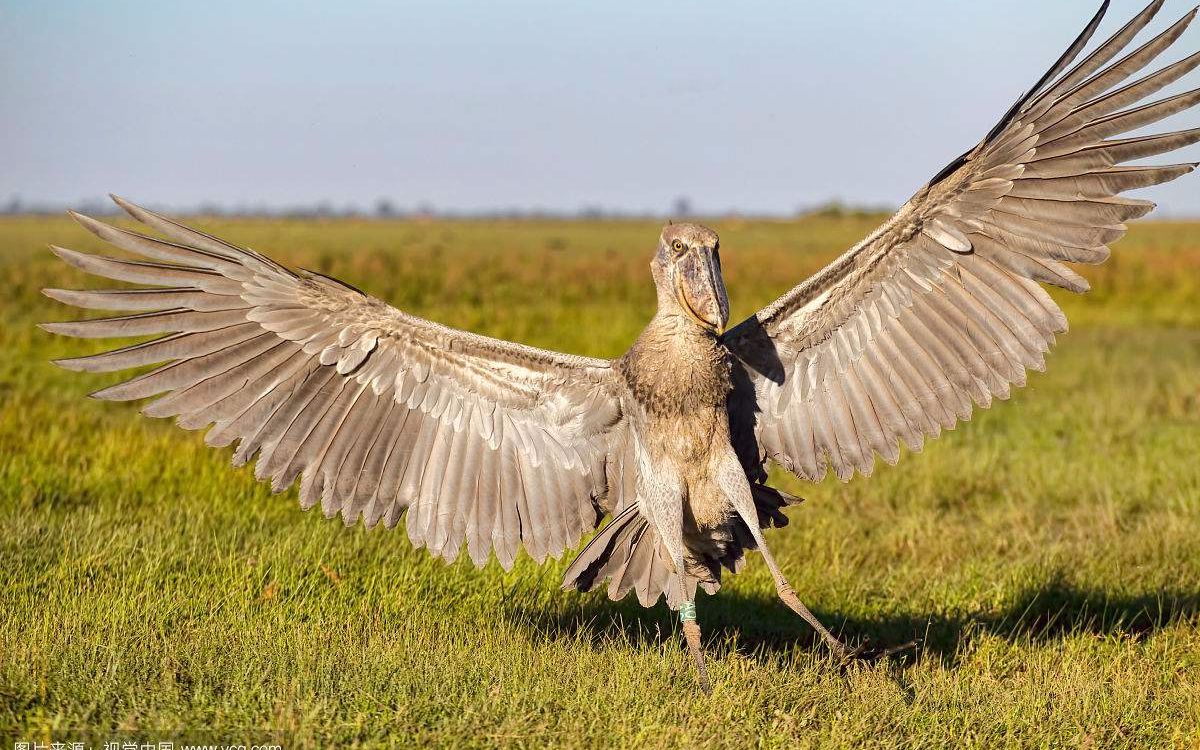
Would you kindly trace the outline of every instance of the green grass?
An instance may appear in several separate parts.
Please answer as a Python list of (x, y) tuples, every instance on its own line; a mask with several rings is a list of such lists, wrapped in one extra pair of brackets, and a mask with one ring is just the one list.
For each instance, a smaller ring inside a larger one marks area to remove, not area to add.
[[(922, 651), (885, 664), (835, 669), (802, 622), (776, 601), (770, 577), (756, 558), (714, 598), (700, 599), (715, 694), (702, 698), (670, 613), (557, 590), (564, 562), (539, 568), (523, 557), (512, 572), (443, 564), (411, 548), (402, 530), (370, 532), (299, 512), (294, 492), (274, 497), (195, 435), (139, 416), (131, 406), (85, 400), (82, 395), (117, 378), (61, 372), (46, 360), (98, 349), (99, 343), (56, 339), (33, 325), (72, 314), (37, 294), (40, 287), (90, 284), (44, 251), (46, 241), (86, 250), (101, 246), (66, 219), (0, 220), (0, 738), (65, 739), (82, 731), (147, 733), (211, 728), (227, 742), (259, 729), (277, 731), (287, 746), (824, 747), (1198, 747), (1200, 736), (1200, 224), (1138, 224), (1107, 267), (1085, 270), (1097, 291), (1082, 297), (1056, 293), (1075, 325), (1027, 389), (869, 479), (809, 486), (777, 478), (808, 499), (769, 540), (796, 589), (823, 620), (847, 636), (886, 644), (923, 637)], [(205, 224), (223, 235), (299, 265), (334, 274), (417, 314), (489, 334), (577, 353), (617, 356), (653, 311), (647, 263), (659, 227), (649, 223), (212, 221)], [(735, 319), (765, 303), (871, 229), (865, 219), (814, 219), (796, 223), (720, 223)]]

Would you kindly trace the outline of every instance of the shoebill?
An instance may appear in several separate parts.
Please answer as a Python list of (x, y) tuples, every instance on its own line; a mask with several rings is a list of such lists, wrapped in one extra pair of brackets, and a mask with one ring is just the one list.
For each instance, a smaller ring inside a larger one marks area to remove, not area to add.
[(650, 266), (658, 310), (626, 354), (612, 361), (567, 355), (460, 331), (408, 314), (333, 278), (297, 270), (117, 198), (116, 203), (162, 238), (75, 216), (86, 229), (141, 260), (100, 257), (53, 247), (62, 260), (90, 274), (143, 286), (100, 290), (45, 290), (51, 298), (82, 308), (126, 311), (123, 316), (45, 325), (53, 333), (82, 337), (162, 336), (109, 352), (57, 362), (72, 370), (103, 371), (159, 366), (92, 394), (107, 401), (156, 398), (141, 408), (150, 417), (173, 417), (186, 429), (206, 428), (210, 446), (235, 445), (234, 464), (256, 459), (255, 475), (281, 492), (299, 480), (300, 504), (349, 523), (405, 525), (410, 541), (451, 562), (465, 553), (479, 567), (493, 555), (507, 570), (522, 547), (536, 562), (558, 557), (601, 527), (568, 567), (563, 586), (587, 591), (603, 584), (612, 600), (633, 592), (647, 608), (662, 598), (679, 616), (704, 689), (708, 688), (696, 615), (697, 590), (716, 593), (724, 571), (737, 571), (748, 551), (761, 553), (784, 603), (807, 621), (838, 656), (848, 650), (799, 600), (769, 550), (762, 529), (783, 524), (790, 497), (766, 484), (768, 459), (804, 480), (870, 474), (877, 456), (895, 463), (902, 443), (912, 451), (1024, 382), (1068, 323), (1042, 284), (1083, 292), (1089, 284), (1066, 263), (1102, 263), (1129, 220), (1147, 214), (1153, 204), (1117, 194), (1175, 179), (1195, 165), (1121, 166), (1200, 141), (1200, 129), (1121, 137), (1198, 103), (1200, 90), (1154, 99), (1155, 94), (1200, 64), (1200, 53), (1142, 74), (1180, 36), (1196, 11), (1125, 54), (1163, 3), (1154, 2), (1087, 55), (1080, 57), (1104, 15), (1102, 7), (1073, 44), (976, 146), (952, 161), (874, 232), (822, 270), (730, 330), (718, 235), (696, 224), (668, 224), (653, 249)]

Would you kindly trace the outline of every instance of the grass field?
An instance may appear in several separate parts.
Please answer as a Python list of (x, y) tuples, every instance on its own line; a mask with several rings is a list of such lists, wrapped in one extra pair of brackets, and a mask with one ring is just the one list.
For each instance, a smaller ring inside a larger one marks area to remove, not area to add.
[[(41, 287), (91, 284), (44, 251), (47, 241), (87, 251), (101, 245), (67, 219), (0, 220), (0, 737), (37, 741), (212, 728), (224, 743), (270, 730), (288, 747), (376, 746), (731, 747), (1200, 747), (1200, 223), (1137, 224), (1104, 268), (1084, 270), (1096, 291), (1081, 297), (1056, 292), (1074, 326), (1027, 389), (869, 479), (805, 486), (780, 476), (780, 484), (809, 498), (769, 540), (798, 592), (824, 621), (848, 637), (887, 644), (922, 637), (922, 650), (886, 664), (835, 669), (803, 623), (778, 603), (766, 568), (756, 558), (714, 598), (700, 599), (715, 694), (703, 698), (669, 612), (557, 590), (564, 563), (475, 571), (465, 559), (449, 567), (411, 548), (403, 532), (367, 531), (299, 512), (294, 492), (274, 497), (196, 435), (139, 416), (131, 406), (85, 400), (84, 394), (117, 378), (61, 372), (46, 360), (99, 349), (98, 343), (54, 338), (33, 325), (72, 314), (38, 294)], [(576, 353), (617, 356), (653, 312), (648, 260), (659, 227), (640, 222), (294, 222), (204, 221), (205, 227), (291, 263), (336, 275), (414, 313), (484, 333)], [(735, 321), (771, 299), (867, 232), (874, 220), (829, 218), (790, 222), (718, 222)]]

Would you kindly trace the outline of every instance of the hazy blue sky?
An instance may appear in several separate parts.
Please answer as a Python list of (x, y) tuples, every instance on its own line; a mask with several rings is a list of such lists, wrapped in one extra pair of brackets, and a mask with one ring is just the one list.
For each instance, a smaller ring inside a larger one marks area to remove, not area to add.
[[(676, 196), (687, 195), (700, 210), (786, 212), (831, 198), (897, 205), (954, 155), (975, 142), (1072, 39), (1098, 5), (1098, 0), (689, 2), (222, 2), (0, 0), (0, 201), (17, 194), (30, 201), (76, 202), (114, 191), (157, 205), (330, 202), (368, 206), (383, 195), (406, 207), (425, 201), (441, 209), (602, 207), (665, 212)], [(1151, 191), (1167, 213), (1200, 215), (1200, 184), (1193, 178)], [(1115, 0), (1101, 33), (1110, 33), (1142, 7), (1141, 0)], [(1154, 30), (1189, 10), (1190, 2), (1170, 0)], [(1191, 30), (1170, 60), (1200, 47), (1200, 31)], [(1166, 123), (1173, 129), (1200, 124), (1191, 112)], [(1196, 74), (1170, 91), (1200, 86)], [(1200, 160), (1200, 146), (1177, 158)]]

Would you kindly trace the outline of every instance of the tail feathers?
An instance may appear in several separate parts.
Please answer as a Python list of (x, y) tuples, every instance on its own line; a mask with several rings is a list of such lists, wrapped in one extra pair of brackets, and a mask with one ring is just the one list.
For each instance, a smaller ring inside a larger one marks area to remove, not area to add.
[[(608, 581), (607, 595), (613, 600), (622, 600), (632, 589), (643, 607), (653, 606), (664, 594), (671, 609), (678, 608), (683, 601), (694, 599), (697, 587), (712, 595), (720, 588), (721, 567), (737, 573), (744, 561), (744, 550), (755, 548), (755, 544), (747, 529), (739, 523), (730, 526), (725, 536), (697, 559), (690, 559), (682, 578), (677, 575), (667, 553), (660, 543), (658, 532), (638, 511), (637, 503), (631, 503), (616, 514), (578, 554), (565, 573), (562, 587), (587, 592), (603, 581)], [(780, 511), (785, 506), (797, 504), (803, 500), (765, 485), (750, 483), (757, 507), (760, 527), (785, 526), (789, 519)]]
[(719, 588), (719, 579), (703, 580), (686, 571), (680, 582), (665, 551), (660, 544), (657, 530), (639, 513), (635, 504), (631, 504), (612, 518), (577, 556), (564, 575), (563, 589), (573, 588), (583, 592), (591, 590), (598, 582), (609, 581), (607, 593), (611, 600), (622, 600), (631, 590), (635, 591), (640, 604), (645, 607), (653, 606), (661, 596), (666, 595), (668, 606), (676, 609), (686, 599), (694, 598), (698, 585), (711, 595)]

